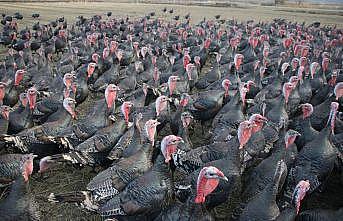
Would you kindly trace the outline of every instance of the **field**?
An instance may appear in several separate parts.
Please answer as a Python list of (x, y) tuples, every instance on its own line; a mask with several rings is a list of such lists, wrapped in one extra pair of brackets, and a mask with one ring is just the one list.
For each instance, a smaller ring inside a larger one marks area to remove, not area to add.
[[(36, 21), (31, 18), (31, 13), (40, 13), (40, 23), (45, 23), (63, 15), (71, 23), (78, 15), (88, 16), (96, 14), (103, 14), (108, 11), (112, 11), (114, 16), (124, 16), (139, 17), (155, 10), (158, 16), (167, 19), (172, 19), (171, 14), (162, 14), (161, 9), (165, 7), (170, 8), (174, 8), (174, 15), (185, 15), (190, 11), (193, 23), (197, 22), (205, 17), (212, 18), (219, 13), (223, 19), (232, 19), (245, 20), (254, 19), (258, 21), (270, 21), (276, 17), (280, 17), (288, 19), (292, 21), (305, 22), (309, 24), (315, 21), (319, 21), (323, 24), (328, 25), (336, 25), (343, 29), (343, 11), (336, 8), (329, 9), (280, 7), (244, 5), (238, 5), (234, 7), (183, 6), (159, 4), (144, 4), (104, 2), (74, 3), (10, 3), (0, 2), (0, 13), (12, 14), (18, 11), (24, 15), (24, 19), (18, 22), (21, 27), (30, 26)], [(31, 182), (31, 188), (40, 205), (43, 216), (43, 220), (55, 221), (70, 220), (76, 221), (87, 220), (102, 220), (100, 217), (91, 213), (84, 212), (72, 205), (53, 205), (45, 201), (46, 197), (52, 192), (64, 192), (83, 189), (91, 178), (97, 173), (89, 168), (77, 169), (65, 166), (42, 175), (38, 174), (33, 175)], [(324, 198), (330, 196), (331, 203), (339, 200), (340, 194), (331, 193), (329, 194), (322, 194)], [(204, 141), (197, 138), (195, 145), (198, 145)], [(84, 108), (80, 107), (77, 109), (81, 110)], [(330, 205), (325, 206), (330, 207)]]
[(65, 16), (69, 21), (73, 20), (76, 16), (81, 15), (87, 16), (95, 14), (102, 14), (108, 11), (112, 11), (115, 16), (127, 16), (139, 17), (152, 11), (156, 11), (158, 16), (163, 16), (161, 10), (163, 7), (171, 8), (175, 8), (174, 15), (184, 15), (190, 12), (194, 23), (205, 17), (212, 19), (214, 15), (221, 14), (223, 18), (235, 18), (239, 20), (243, 20), (254, 19), (258, 21), (269, 21), (276, 17), (281, 17), (286, 18), (292, 21), (304, 21), (309, 24), (314, 21), (319, 21), (324, 24), (331, 25), (337, 24), (339, 27), (343, 27), (343, 12), (341, 8), (335, 9), (313, 9), (284, 7), (245, 5), (237, 5), (237, 7), (217, 7), (170, 5), (160, 4), (147, 4), (100, 2), (74, 3), (6, 3), (0, 1), (0, 12), (9, 13), (9, 14), (18, 11), (24, 14), (24, 19), (21, 23), (24, 25), (29, 25), (33, 23), (31, 15), (34, 11), (41, 14), (41, 22), (46, 22), (59, 16)]

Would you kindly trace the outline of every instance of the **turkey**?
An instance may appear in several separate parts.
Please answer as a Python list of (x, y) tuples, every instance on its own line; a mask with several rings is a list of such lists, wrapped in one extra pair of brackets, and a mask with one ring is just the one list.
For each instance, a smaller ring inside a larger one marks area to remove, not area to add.
[(60, 116), (56, 121), (48, 122), (44, 124), (40, 125), (24, 130), (17, 134), (12, 136), (8, 135), (2, 135), (0, 139), (10, 145), (15, 145), (14, 148), (20, 151), (25, 153), (30, 152), (42, 157), (61, 151), (58, 145), (54, 145), (51, 139), (55, 136), (60, 133), (60, 131), (69, 126), (72, 121), (76, 116), (76, 114), (74, 110), (75, 100), (70, 98), (65, 98), (63, 102), (63, 109), (61, 109)]
[(293, 119), (290, 125), (290, 128), (292, 128), (296, 130), (303, 135), (297, 137), (296, 142), (298, 148), (301, 149), (303, 148), (305, 144), (311, 141), (317, 137), (319, 133), (319, 132), (312, 128), (310, 118), (313, 112), (313, 107), (310, 103), (306, 103), (301, 105), (300, 106), (302, 110), (302, 115), (297, 118)]
[(9, 123), (9, 119), (11, 108), (9, 106), (3, 105), (0, 108), (0, 114), (1, 112), (0, 119), (0, 133), (3, 134), (7, 134)]
[(104, 205), (100, 206), (99, 211), (101, 215), (106, 217), (113, 216), (133, 216), (153, 214), (170, 205), (172, 201), (173, 189), (173, 181), (171, 177), (171, 173), (167, 164), (165, 164), (163, 157), (159, 155), (153, 167), (148, 171), (128, 184), (120, 194), (107, 201)]
[(286, 221), (295, 220), (295, 219), (299, 213), (301, 202), (305, 197), (307, 193), (310, 188), (310, 185), (308, 180), (301, 180), (295, 187), (293, 192), (292, 197), (288, 203), (288, 205), (285, 209), (281, 211), (279, 215), (276, 219), (276, 221)]
[(117, 93), (120, 90), (119, 87), (113, 84), (107, 86), (105, 93), (105, 98), (98, 101), (95, 106), (86, 117), (70, 127), (67, 128), (60, 132), (53, 140), (57, 143), (61, 143), (64, 147), (68, 149), (72, 149), (76, 146), (92, 136), (96, 133), (97, 129), (108, 126), (111, 120), (111, 117), (115, 108), (115, 104)]
[(228, 182), (228, 178), (224, 174), (224, 173), (217, 168), (213, 166), (208, 166), (202, 168), (198, 176), (197, 183), (196, 193), (188, 199), (186, 203), (177, 202), (171, 205), (170, 207), (163, 211), (161, 213), (155, 220), (156, 221), (169, 220), (167, 221), (178, 220), (189, 220), (187, 221), (196, 220), (201, 220), (205, 221), (214, 220), (214, 219), (207, 210), (198, 204), (203, 204), (206, 200), (206, 196), (210, 195), (212, 191), (216, 188), (221, 180)]
[(291, 168), (298, 154), (297, 147), (294, 143), (294, 141), (297, 137), (302, 135), (296, 131), (292, 130), (288, 130), (280, 139), (275, 145), (274, 150), (270, 156), (265, 159), (249, 172), (246, 185), (245, 190), (242, 195), (242, 199), (248, 200), (252, 198), (257, 194), (263, 190), (265, 186), (269, 184), (272, 180), (274, 175), (274, 171), (275, 171), (274, 167), (280, 160), (284, 161), (288, 168)]
[(257, 220), (255, 221), (262, 220), (275, 220), (279, 216), (280, 212), (278, 207), (276, 203), (276, 198), (278, 193), (282, 187), (287, 173), (287, 165), (282, 160), (277, 163), (275, 173), (273, 179), (272, 177), (272, 182), (268, 183), (263, 190), (248, 202), (241, 215), (239, 221), (248, 220)]
[(296, 183), (302, 180), (309, 180), (311, 187), (308, 193), (311, 193), (323, 184), (331, 172), (337, 159), (337, 151), (330, 141), (330, 137), (334, 130), (335, 119), (338, 107), (339, 106), (337, 102), (332, 102), (330, 114), (327, 124), (311, 142), (306, 143), (299, 153), (299, 154), (295, 162), (294, 168), (291, 169), (292, 178)]
[[(46, 118), (57, 111), (60, 105), (65, 97), (70, 97), (70, 90), (72, 90), (73, 79), (76, 77), (71, 73), (68, 73), (64, 75), (61, 83), (57, 82), (53, 90), (54, 91), (52, 95), (46, 98), (44, 98), (36, 104), (31, 104), (31, 110), (33, 105), (34, 108), (36, 108), (35, 113), (40, 112), (44, 114), (42, 115)], [(42, 118), (44, 117), (39, 117)]]
[(0, 179), (2, 184), (10, 183), (14, 180), (16, 180), (19, 176), (23, 176), (23, 177), (26, 183), (33, 171), (33, 160), (36, 156), (37, 155), (29, 154), (5, 154), (0, 156)]
[[(49, 195), (49, 201), (54, 203), (69, 202), (75, 202), (81, 204), (85, 208), (92, 211), (96, 211), (109, 200), (122, 192), (127, 185), (130, 185), (131, 182), (142, 175), (152, 167), (152, 160), (153, 146), (149, 145), (145, 145), (145, 148), (128, 158), (123, 158), (118, 161), (112, 166), (101, 172), (90, 181), (87, 186), (87, 191), (56, 194), (53, 193)], [(173, 135), (164, 138), (163, 146), (168, 149), (171, 148), (175, 148), (182, 139)], [(41, 160), (41, 166), (46, 163)], [(47, 159), (48, 162), (51, 159)]]
[(35, 200), (30, 190), (28, 181), (22, 176), (20, 174), (11, 185), (10, 190), (8, 196), (0, 201), (0, 211), (2, 215), (2, 220), (28, 220), (39, 221), (41, 216), (39, 209), (38, 204)]
[(287, 127), (289, 118), (287, 113), (286, 110), (286, 104), (287, 106), (289, 96), (291, 92), (294, 88), (293, 84), (289, 82), (286, 82), (283, 86), (282, 96), (281, 99), (276, 100), (276, 102), (266, 114), (267, 119), (271, 121), (273, 123), (277, 125), (277, 127), (281, 128), (283, 123), (285, 123), (285, 127)]
[(26, 93), (20, 95), (21, 106), (17, 110), (12, 112), (11, 113), (9, 117), (9, 130), (12, 134), (17, 133), (34, 126), (33, 117), (33, 113), (36, 106), (36, 103), (38, 91), (33, 87), (32, 87), (28, 89)]
[(214, 117), (222, 107), (223, 103), (223, 100), (225, 92), (221, 90), (220, 91), (216, 90), (210, 90), (212, 91), (201, 92), (191, 97), (194, 101), (192, 105), (189, 110), (196, 120), (206, 121)]
[[(140, 123), (141, 119), (142, 120), (143, 116), (140, 112), (134, 116), (134, 118), (133, 125), (122, 135), (116, 144), (112, 148), (107, 157), (109, 159), (115, 161), (119, 160), (123, 155), (123, 151), (127, 148), (132, 144), (133, 145), (141, 143), (141, 139), (143, 131), (146, 128), (141, 128)], [(154, 124), (159, 125), (158, 121), (154, 121), (154, 122), (150, 121), (152, 127)], [(144, 125), (147, 126), (149, 125)]]
[(187, 174), (189, 174), (203, 165), (212, 161), (221, 159), (225, 157), (228, 153), (231, 148), (243, 149), (246, 144), (250, 138), (252, 134), (252, 129), (255, 125), (254, 123), (247, 121), (242, 121), (239, 126), (237, 136), (228, 138), (226, 141), (218, 142), (204, 146), (199, 147), (191, 150), (187, 152), (183, 151), (179, 151), (173, 155), (173, 160), (175, 165), (177, 169)]
[(181, 116), (183, 112), (184, 112), (188, 105), (190, 100), (190, 96), (186, 93), (185, 93), (181, 95), (180, 100), (181, 101), (177, 100), (176, 105), (175, 103), (177, 109), (176, 110), (172, 117), (173, 118), (171, 122), (170, 123), (170, 127), (173, 134), (176, 135), (179, 133), (180, 125), (182, 124), (181, 120)]
[(219, 141), (227, 138), (222, 136), (227, 136), (227, 134), (235, 134), (236, 131), (238, 127), (239, 123), (246, 119), (243, 113), (243, 107), (245, 100), (245, 96), (248, 91), (249, 90), (243, 86), (245, 85), (241, 85), (240, 88), (227, 104), (224, 105), (214, 118), (213, 123), (212, 121), (213, 133), (212, 131), (213, 136), (213, 140)]
[(331, 102), (332, 102), (339, 99), (339, 98), (343, 96), (343, 82), (339, 82), (335, 87), (333, 91), (334, 93), (322, 103), (316, 106), (314, 106), (314, 109), (312, 114), (310, 118), (311, 119), (311, 123), (314, 129), (316, 129), (318, 131), (325, 127), (327, 119), (328, 115), (329, 117), (330, 110), (330, 106)]

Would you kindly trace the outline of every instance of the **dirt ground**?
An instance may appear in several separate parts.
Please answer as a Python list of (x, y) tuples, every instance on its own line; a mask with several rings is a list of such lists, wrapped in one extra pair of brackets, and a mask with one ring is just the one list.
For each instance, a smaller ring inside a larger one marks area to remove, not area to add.
[[(228, 8), (191, 6), (161, 5), (114, 3), (51, 3), (47, 4), (43, 3), (0, 3), (0, 12), (10, 14), (18, 11), (24, 15), (24, 19), (20, 23), (22, 27), (30, 26), (35, 22), (31, 17), (31, 13), (40, 13), (41, 17), (39, 21), (44, 23), (61, 16), (65, 16), (68, 21), (73, 21), (77, 15), (82, 15), (87, 16), (97, 14), (103, 14), (108, 11), (112, 11), (114, 16), (127, 16), (138, 17), (156, 10), (157, 16), (164, 17), (169, 20), (173, 17), (169, 14), (162, 14), (161, 9), (165, 7), (170, 8), (174, 8), (174, 15), (184, 15), (190, 12), (194, 23), (205, 17), (212, 19), (214, 15), (221, 14), (223, 18), (235, 18), (241, 20), (255, 19), (261, 21), (268, 21), (275, 17), (283, 17), (295, 21), (310, 23), (314, 21), (319, 21), (325, 24), (343, 26), (343, 11), (335, 10), (307, 9), (264, 7)], [(63, 204), (52, 204), (46, 201), (48, 195), (52, 192), (56, 193), (80, 190), (84, 190), (90, 179), (96, 175), (102, 168), (96, 168), (95, 171), (91, 168), (75, 168), (68, 166), (61, 166), (42, 175), (37, 173), (33, 175), (30, 181), (30, 187), (38, 202), (42, 213), (42, 220), (57, 221), (80, 221), (87, 220), (94, 221), (103, 220), (100, 216), (82, 210), (73, 205)], [(341, 192), (337, 194), (337, 185), (339, 185), (339, 177), (332, 177), (333, 182), (328, 182), (334, 187), (324, 189), (322, 194), (314, 201), (316, 205), (304, 205), (310, 208), (317, 207), (332, 208), (331, 202), (335, 206), (343, 207), (343, 202), (339, 197), (343, 195), (341, 187)], [(199, 146), (207, 143), (206, 136), (202, 136), (200, 126), (196, 125), (196, 133), (191, 138), (195, 146)], [(78, 112), (83, 113), (91, 104), (87, 101), (78, 108)], [(317, 14), (303, 12), (307, 10), (311, 10)], [(168, 134), (168, 131), (163, 131), (163, 134)]]

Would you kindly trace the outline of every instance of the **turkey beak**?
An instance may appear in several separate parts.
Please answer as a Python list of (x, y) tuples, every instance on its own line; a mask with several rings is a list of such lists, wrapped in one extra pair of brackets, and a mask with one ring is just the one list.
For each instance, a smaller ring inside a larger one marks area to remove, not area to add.
[(295, 131), (294, 135), (297, 136), (301, 136), (301, 133), (300, 133), (296, 131)]
[(262, 117), (261, 119), (263, 123), (264, 121), (264, 123), (268, 122), (268, 119), (266, 117)]
[(256, 83), (252, 81), (250, 82), (249, 82), (251, 86), (256, 86)]
[(116, 117), (114, 115), (110, 115), (109, 118), (111, 120), (114, 122), (116, 121)]
[(221, 177), (218, 177), (221, 179), (227, 182), (228, 182), (228, 178), (225, 176)]

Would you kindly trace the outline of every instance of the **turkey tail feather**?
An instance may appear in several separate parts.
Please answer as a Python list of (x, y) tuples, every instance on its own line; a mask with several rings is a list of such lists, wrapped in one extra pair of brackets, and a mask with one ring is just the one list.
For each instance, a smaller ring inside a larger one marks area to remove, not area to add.
[(98, 210), (98, 205), (95, 204), (89, 192), (83, 191), (79, 191), (77, 192), (73, 192), (57, 194), (51, 193), (48, 197), (48, 201), (52, 203), (75, 203), (79, 204), (84, 208), (91, 211), (95, 211)]
[(120, 196), (119, 198), (118, 196), (111, 199), (102, 206), (99, 211), (100, 211), (101, 216), (105, 216), (103, 217), (110, 216), (115, 216), (122, 215), (120, 216), (127, 215), (123, 209), (121, 208), (120, 203)]

